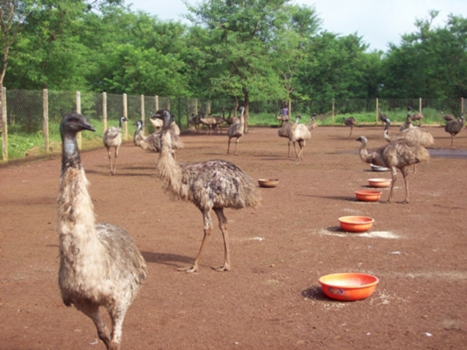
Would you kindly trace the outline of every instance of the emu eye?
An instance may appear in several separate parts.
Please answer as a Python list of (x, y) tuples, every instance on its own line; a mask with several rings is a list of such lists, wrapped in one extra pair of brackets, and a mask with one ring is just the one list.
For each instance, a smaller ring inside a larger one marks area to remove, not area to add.
[(76, 124), (77, 120), (75, 119), (70, 119), (70, 123), (72, 124)]

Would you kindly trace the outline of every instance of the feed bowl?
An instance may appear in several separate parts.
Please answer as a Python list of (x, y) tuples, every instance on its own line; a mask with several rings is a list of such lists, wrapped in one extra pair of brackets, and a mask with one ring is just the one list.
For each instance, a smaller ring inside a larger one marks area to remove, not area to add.
[(323, 276), (319, 278), (319, 282), (323, 291), (329, 298), (347, 301), (364, 299), (372, 295), (375, 290), (379, 280), (377, 277), (367, 274), (361, 273), (338, 273)]
[(368, 179), (369, 184), (371, 187), (380, 188), (384, 188), (389, 187), (391, 183), (391, 179), (379, 178), (371, 178), (373, 179)]
[(371, 170), (373, 171), (380, 172), (384, 172), (389, 170), (388, 168), (372, 164), (370, 164)]
[(350, 232), (364, 232), (368, 230), (372, 227), (374, 220), (373, 218), (365, 216), (347, 216), (343, 217), (340, 217), (339, 220), (341, 228), (345, 231)]
[(279, 181), (279, 179), (259, 179), (258, 182), (259, 182), (259, 186), (262, 187), (270, 188), (275, 187), (278, 185)]
[(359, 191), (355, 191), (356, 198), (360, 201), (371, 201), (369, 202), (378, 201), (381, 197), (382, 193), (378, 191), (374, 190), (357, 190)]

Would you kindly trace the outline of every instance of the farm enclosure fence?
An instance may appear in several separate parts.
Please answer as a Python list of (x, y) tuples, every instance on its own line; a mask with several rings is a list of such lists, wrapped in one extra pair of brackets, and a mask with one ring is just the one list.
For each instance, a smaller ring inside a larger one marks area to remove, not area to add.
[[(175, 114), (177, 123), (183, 131), (188, 129), (190, 116), (199, 112), (208, 115), (212, 113), (219, 114), (223, 111), (230, 112), (238, 103), (234, 98), (212, 99), (203, 99), (179, 97), (168, 97), (119, 94), (109, 94), (105, 93), (38, 90), (8, 90), (4, 88), (1, 94), (0, 104), (2, 145), (2, 160), (7, 163), (9, 144), (8, 139), (9, 135), (21, 134), (32, 135), (43, 139), (43, 151), (47, 154), (50, 150), (50, 136), (51, 124), (55, 127), (59, 124), (62, 116), (73, 110), (83, 114), (99, 126), (98, 130), (105, 130), (108, 126), (117, 124), (122, 115), (128, 119), (128, 123), (124, 123), (123, 134), (124, 140), (129, 140), (129, 134), (128, 125), (138, 120), (146, 121), (153, 112), (161, 108), (168, 108)], [(308, 115), (316, 112), (318, 121), (329, 120), (329, 125), (335, 125), (335, 116), (356, 113), (367, 113), (373, 115), (376, 124), (378, 121), (378, 109), (385, 113), (406, 110), (407, 106), (423, 113), (429, 110), (442, 111), (456, 115), (465, 111), (465, 98), (457, 99), (434, 100), (418, 98), (414, 99), (377, 99), (333, 99), (329, 101), (310, 100), (306, 101), (291, 100), (291, 114), (300, 113)], [(270, 125), (277, 125), (276, 115), (285, 101), (280, 100), (250, 101), (249, 110), (251, 115), (260, 114), (270, 115)], [(437, 112), (437, 118), (441, 121), (441, 114)], [(83, 139), (79, 138), (80, 146)]]

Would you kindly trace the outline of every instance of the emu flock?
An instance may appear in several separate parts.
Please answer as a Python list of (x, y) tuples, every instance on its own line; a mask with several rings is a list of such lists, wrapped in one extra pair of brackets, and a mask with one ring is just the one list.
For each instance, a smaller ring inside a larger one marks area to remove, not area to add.
[[(96, 216), (88, 189), (89, 183), (82, 165), (76, 138), (79, 131), (96, 131), (83, 115), (73, 112), (61, 118), (60, 131), (62, 142), (62, 156), (61, 173), (58, 197), (57, 224), (60, 258), (59, 285), (63, 301), (66, 306), (73, 305), (93, 321), (99, 338), (108, 349), (120, 349), (123, 323), (127, 311), (147, 276), (146, 262), (129, 233), (121, 227), (108, 223), (96, 223)], [(178, 163), (174, 153), (183, 147), (179, 128), (174, 121), (174, 117), (168, 109), (160, 109), (149, 118), (156, 131), (148, 136), (144, 135), (144, 121), (136, 121), (133, 141), (136, 147), (159, 154), (155, 167), (167, 193), (176, 198), (193, 203), (200, 210), (203, 220), (203, 239), (193, 264), (180, 270), (190, 273), (197, 272), (213, 227), (211, 211), (216, 214), (224, 245), (224, 260), (222, 265), (213, 269), (217, 271), (230, 271), (231, 266), (227, 218), (224, 212), (225, 208), (239, 209), (259, 206), (262, 200), (261, 194), (253, 178), (232, 162), (220, 159), (191, 163)], [(379, 117), (385, 125), (382, 137), (389, 143), (371, 152), (367, 150), (368, 139), (363, 135), (356, 139), (361, 143), (359, 154), (362, 161), (389, 168), (392, 178), (388, 201), (392, 201), (394, 185), (397, 179), (397, 168), (402, 174), (405, 185), (405, 203), (409, 203), (408, 167), (429, 160), (429, 154), (426, 148), (434, 144), (433, 136), (426, 130), (412, 125), (413, 120), (421, 122), (422, 116), (412, 115), (409, 107), (406, 120), (400, 132), (394, 136), (389, 136), (390, 119), (380, 112)], [(218, 117), (191, 116), (190, 123), (198, 134), (201, 125), (206, 125), (209, 135), (216, 131), (222, 133), (221, 123), (229, 124), (227, 151), (229, 155), (231, 139), (235, 139), (235, 156), (240, 138), (244, 137), (245, 109), (241, 106), (239, 117), (225, 117), (224, 112)], [(309, 124), (300, 124), (301, 115), (297, 115), (294, 122), (282, 119), (277, 135), (288, 139), (288, 158), (291, 154), (290, 144), (294, 144), (295, 162), (303, 160), (304, 148), (317, 124), (313, 114)], [(122, 115), (118, 127), (111, 127), (105, 131), (103, 140), (109, 157), (110, 175), (116, 175), (116, 162), (122, 141), (121, 134), (122, 124), (128, 120)], [(455, 148), (454, 137), (461, 131), (464, 124), (463, 116), (449, 119), (447, 114), (444, 118), (447, 122), (445, 129), (451, 136), (451, 148)], [(100, 314), (100, 307), (104, 307), (110, 316), (111, 326), (109, 331)], [(356, 122), (355, 117), (344, 118), (344, 124), (350, 127), (350, 137)], [(113, 146), (114, 150), (113, 160), (110, 150)]]

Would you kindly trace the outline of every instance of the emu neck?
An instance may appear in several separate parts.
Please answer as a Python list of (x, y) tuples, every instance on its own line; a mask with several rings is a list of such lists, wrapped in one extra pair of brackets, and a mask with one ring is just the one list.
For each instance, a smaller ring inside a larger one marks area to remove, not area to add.
[(176, 194), (179, 194), (181, 189), (182, 183), (182, 170), (178, 162), (174, 159), (172, 147), (172, 141), (169, 128), (162, 130), (161, 141), (162, 145), (159, 159), (157, 163), (157, 168), (161, 177), (166, 184), (169, 190)]
[(62, 174), (67, 168), (71, 167), (80, 169), (81, 165), (80, 156), (78, 146), (76, 140), (76, 135), (62, 135)]
[(368, 153), (367, 149), (366, 148), (366, 142), (362, 142), (362, 144), (359, 150), (359, 153), (360, 157), (364, 162), (368, 163), (372, 163), (373, 159), (372, 155)]
[(81, 165), (79, 151), (74, 136), (64, 136), (63, 141), (62, 164), (62, 171), (57, 202), (58, 206), (57, 229), (59, 234), (62, 248), (69, 249), (69, 245), (74, 246), (78, 244), (73, 240), (83, 238), (87, 241), (89, 236), (96, 236), (95, 229), (95, 218), (93, 210), (93, 205), (87, 188), (88, 182), (84, 170)]

